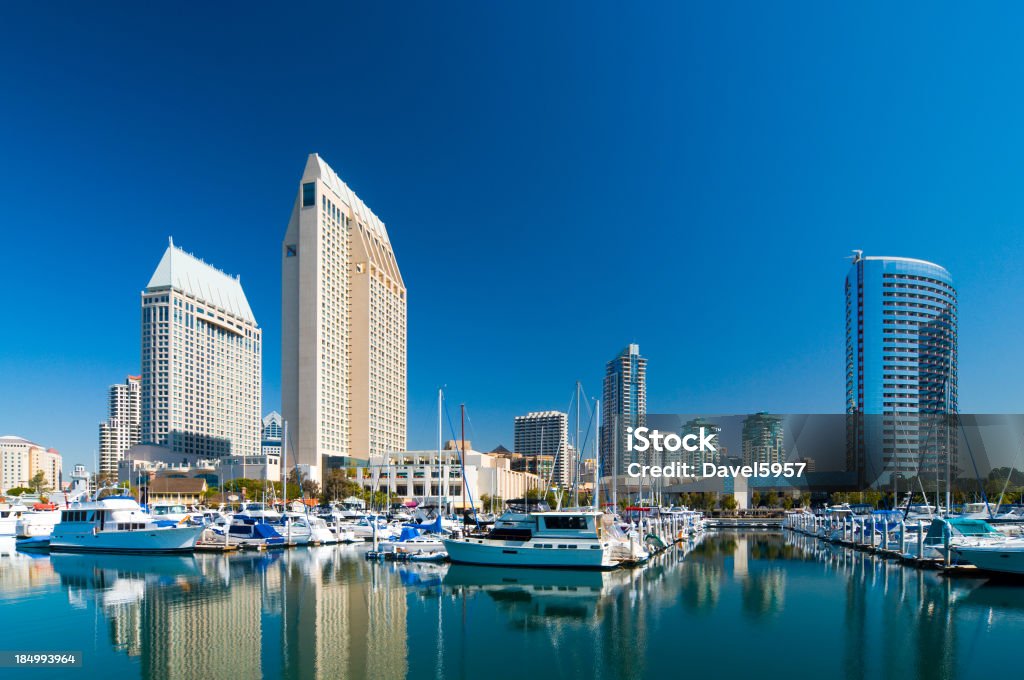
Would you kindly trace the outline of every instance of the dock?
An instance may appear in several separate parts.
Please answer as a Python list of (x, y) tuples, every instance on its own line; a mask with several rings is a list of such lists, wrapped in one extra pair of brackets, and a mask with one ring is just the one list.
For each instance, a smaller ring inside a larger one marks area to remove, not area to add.
[(947, 563), (943, 557), (927, 557), (923, 541), (932, 521), (877, 520), (874, 516), (857, 516), (834, 518), (807, 513), (788, 515), (781, 523), (781, 529), (808, 536), (828, 543), (894, 560), (909, 567), (938, 571), (949, 577), (979, 578), (986, 575), (973, 565), (965, 564)]

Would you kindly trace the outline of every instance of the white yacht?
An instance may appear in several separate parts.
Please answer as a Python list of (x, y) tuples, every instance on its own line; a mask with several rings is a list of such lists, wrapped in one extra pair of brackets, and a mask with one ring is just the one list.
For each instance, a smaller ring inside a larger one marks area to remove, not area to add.
[(531, 512), (524, 505), (511, 502), (507, 511), (496, 521), (489, 534), (442, 539), (451, 562), (464, 564), (591, 569), (613, 569), (632, 560), (641, 561), (647, 557), (642, 545), (629, 541), (614, 525), (610, 516), (596, 510), (548, 511)]
[(338, 536), (334, 533), (323, 518), (313, 515), (309, 515), (307, 519), (311, 530), (311, 543), (325, 545), (335, 544), (339, 542)]
[(958, 547), (973, 547), (1004, 543), (1008, 537), (984, 520), (960, 517), (949, 518), (936, 518), (931, 524), (922, 542), (922, 558), (941, 559), (945, 558), (947, 541), (951, 550), (955, 552)]
[(1012, 574), (1019, 575), (1024, 574), (1024, 540), (1017, 538), (1007, 538), (1000, 541), (984, 543), (952, 545), (950, 550), (956, 558), (967, 562), (982, 570), (1006, 574)]
[(278, 520), (281, 518), (281, 513), (269, 505), (261, 502), (249, 502), (244, 505), (240, 512), (245, 516), (267, 522)]
[(277, 532), (286, 539), (286, 542), (293, 545), (307, 545), (311, 543), (313, 531), (309, 520), (304, 514), (288, 512), (277, 520), (267, 520), (267, 523), (274, 527)]
[(122, 496), (111, 496), (98, 501), (78, 504), (70, 508), (61, 510), (61, 520), (53, 529), (49, 547), (52, 552), (179, 553), (192, 551), (204, 528), (200, 526), (181, 525), (161, 526), (130, 497)]
[(339, 524), (339, 529), (348, 529), (358, 540), (369, 541), (373, 540), (374, 528), (374, 523), (377, 524), (377, 540), (388, 540), (395, 537), (399, 532), (382, 517), (377, 517), (367, 516), (355, 522)]

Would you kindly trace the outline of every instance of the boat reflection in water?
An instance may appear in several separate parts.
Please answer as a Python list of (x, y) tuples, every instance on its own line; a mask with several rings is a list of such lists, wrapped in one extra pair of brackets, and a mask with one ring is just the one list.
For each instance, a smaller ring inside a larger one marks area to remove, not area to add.
[(86, 670), (123, 678), (420, 678), (587, 677), (592, 679), (678, 677), (680, 670), (724, 677), (747, 675), (755, 668), (762, 677), (789, 677), (801, 667), (837, 677), (991, 677), (1014, 667), (1009, 655), (1024, 632), (1024, 588), (974, 579), (945, 578), (809, 538), (765, 532), (721, 532), (664, 552), (641, 569), (590, 572), (367, 561), (364, 546), (331, 546), (270, 552), (163, 557), (88, 555), (29, 556), (0, 550), (0, 600), (10, 621), (6, 647), (38, 649), (40, 629), (66, 649), (82, 650)]
[(444, 588), (453, 596), (484, 594), (491, 598), (505, 615), (509, 617), (508, 624), (516, 626), (521, 623), (542, 625), (553, 619), (573, 619), (584, 620), (598, 616), (601, 603), (610, 600), (618, 589), (627, 587), (637, 572), (626, 570), (610, 572), (538, 569), (532, 568), (506, 568), (464, 565), (450, 565), (443, 581)]

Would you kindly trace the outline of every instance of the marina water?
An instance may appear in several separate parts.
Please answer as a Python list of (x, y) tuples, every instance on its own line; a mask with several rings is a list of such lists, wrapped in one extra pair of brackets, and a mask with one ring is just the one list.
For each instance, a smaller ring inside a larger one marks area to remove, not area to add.
[(273, 552), (160, 557), (85, 555), (29, 556), (0, 545), (0, 601), (7, 625), (1, 648), (10, 651), (60, 651), (81, 654), (81, 669), (3, 669), (4, 677), (233, 678), (624, 678), (679, 677), (973, 678), (1013, 676), (1021, 664), (1016, 646), (1024, 635), (1024, 586), (976, 579), (950, 578), (791, 533), (725, 531), (671, 549), (641, 568), (601, 573), (367, 561), (362, 546), (336, 546)]

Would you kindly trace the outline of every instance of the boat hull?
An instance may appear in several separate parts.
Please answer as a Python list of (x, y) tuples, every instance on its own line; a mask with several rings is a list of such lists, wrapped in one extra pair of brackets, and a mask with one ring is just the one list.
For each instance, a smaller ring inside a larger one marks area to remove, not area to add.
[(452, 563), (497, 566), (608, 570), (617, 568), (621, 565), (611, 558), (607, 549), (590, 547), (599, 544), (591, 542), (582, 542), (575, 548), (539, 548), (529, 542), (471, 539), (444, 539), (443, 544)]
[(954, 546), (950, 549), (956, 557), (966, 561), (982, 570), (1007, 574), (1024, 575), (1024, 545), (1017, 544), (1013, 546), (1002, 545), (980, 546)]
[(50, 552), (115, 553), (142, 554), (164, 554), (192, 552), (205, 527), (173, 527), (151, 530), (98, 532), (94, 533), (76, 531), (65, 533), (55, 531), (51, 538), (50, 545)]

